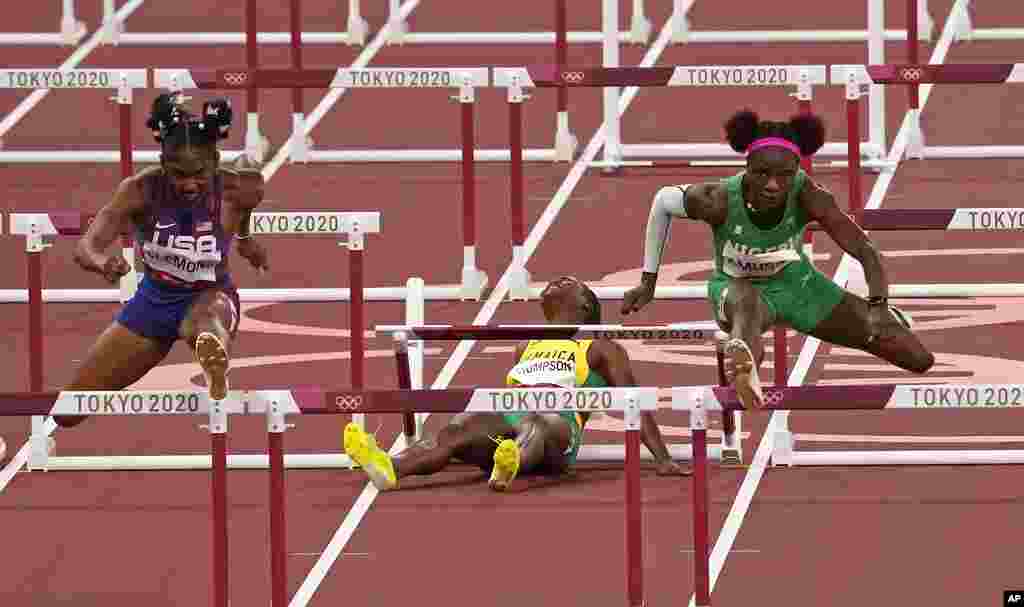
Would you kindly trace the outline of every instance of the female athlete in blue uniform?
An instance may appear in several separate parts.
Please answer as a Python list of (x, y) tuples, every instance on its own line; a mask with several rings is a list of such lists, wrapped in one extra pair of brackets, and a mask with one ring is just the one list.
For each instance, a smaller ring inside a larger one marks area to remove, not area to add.
[[(154, 101), (148, 123), (161, 147), (161, 166), (145, 169), (121, 182), (110, 203), (101, 209), (75, 248), (74, 259), (83, 269), (100, 274), (114, 285), (131, 269), (119, 251), (107, 252), (121, 233), (132, 232), (140, 249), (144, 275), (135, 294), (90, 349), (66, 390), (118, 390), (132, 385), (163, 360), (178, 338), (188, 343), (203, 371), (211, 399), (220, 400), (227, 396), (230, 346), (239, 324), (239, 299), (230, 275), (228, 260), (233, 240), (237, 240), (237, 252), (262, 272), (268, 268), (266, 251), (249, 233), (250, 214), (263, 200), (263, 178), (259, 171), (220, 168), (217, 141), (228, 136), (233, 113), (228, 101), (220, 99), (205, 103), (199, 117), (186, 110), (181, 94), (162, 94)], [(81, 416), (55, 416), (60, 426), (74, 426), (85, 418)]]

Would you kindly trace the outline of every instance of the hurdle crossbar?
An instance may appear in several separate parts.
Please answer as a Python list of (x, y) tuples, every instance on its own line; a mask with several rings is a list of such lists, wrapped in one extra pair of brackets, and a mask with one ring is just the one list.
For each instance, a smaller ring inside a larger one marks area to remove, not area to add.
[[(765, 389), (765, 410), (832, 410), (931, 409), (981, 409), (993, 411), (1009, 408), (1024, 408), (1024, 384), (915, 384), (895, 385), (793, 386)], [(714, 386), (672, 387), (672, 409), (689, 411), (693, 436), (694, 458), (693, 524), (695, 549), (694, 580), (697, 605), (710, 605), (709, 536), (709, 490), (706, 447), (707, 411), (744, 409), (734, 389)], [(815, 454), (818, 465), (843, 465), (851, 463), (850, 459), (833, 458), (828, 464), (829, 452)], [(1010, 453), (1024, 461), (1024, 451)], [(981, 463), (981, 457), (959, 463)], [(912, 456), (903, 461), (914, 461)]]
[[(69, 391), (0, 394), (0, 416), (74, 415), (101, 416), (207, 416), (211, 442), (213, 522), (213, 588), (221, 607), (227, 602), (228, 559), (227, 498), (227, 457), (226, 438), (230, 415), (263, 415), (267, 422), (270, 467), (271, 507), (271, 561), (285, 557), (284, 457), (281, 436), (287, 429), (287, 415), (306, 414), (404, 413), (423, 410), (437, 413), (530, 411), (545, 412), (623, 412), (625, 420), (626, 572), (628, 592), (638, 605), (642, 594), (642, 503), (639, 477), (641, 413), (659, 408), (657, 387), (606, 388), (544, 389), (479, 388), (438, 390), (390, 390), (314, 389), (231, 391), (223, 401), (212, 401), (206, 391)], [(283, 567), (271, 570), (272, 586), (284, 584)]]
[[(914, 91), (918, 85), (1016, 84), (1024, 81), (1024, 63), (990, 64), (910, 64), (830, 65), (831, 84), (847, 86), (848, 122), (852, 124), (859, 119), (860, 88), (865, 85), (873, 85), (880, 88), (886, 85), (912, 86)], [(1024, 146), (1005, 145), (997, 146), (976, 145), (926, 146), (921, 126), (921, 115), (916, 103), (916, 97), (912, 96), (909, 112), (912, 130), (906, 152), (907, 158), (1017, 158), (1024, 157)], [(850, 149), (849, 156), (859, 155), (856, 150)]]
[[(347, 235), (345, 244), (349, 251), (350, 309), (350, 325), (352, 332), (351, 378), (354, 388), (363, 387), (364, 345), (363, 277), (365, 234), (380, 233), (380, 212), (336, 212), (312, 211), (308, 212), (281, 212), (253, 213), (249, 224), (252, 234), (326, 235), (330, 236)], [(44, 238), (55, 236), (75, 236), (83, 234), (94, 214), (73, 211), (68, 212), (12, 213), (9, 220), (9, 234), (25, 236), (28, 265), (29, 348), (30, 390), (37, 392), (43, 389), (42, 269), (41, 254), (45, 248)], [(134, 294), (137, 278), (122, 279), (121, 301), (125, 301)]]
[[(1024, 283), (939, 283), (935, 284), (890, 284), (889, 294), (891, 299), (1010, 297), (1024, 296)], [(347, 288), (287, 288), (247, 289), (238, 289), (242, 303), (273, 303), (294, 302), (317, 303), (345, 302), (351, 300), (351, 290)], [(116, 303), (122, 301), (121, 291), (115, 289), (42, 289), (42, 300), (48, 303)], [(685, 286), (657, 286), (655, 293), (655, 300), (705, 300), (707, 296), (706, 282)], [(407, 287), (365, 287), (363, 291), (365, 301), (405, 301), (409, 293)], [(462, 286), (438, 286), (426, 285), (423, 298), (427, 301), (461, 301)], [(593, 287), (595, 293), (601, 301), (621, 300), (624, 294), (631, 286)], [(0, 289), (0, 303), (28, 303), (28, 289)], [(531, 301), (539, 301), (543, 286), (530, 286), (526, 298)]]
[(483, 340), (492, 341), (530, 339), (592, 339), (661, 340), (711, 342), (718, 325), (711, 322), (649, 326), (599, 325), (561, 325), (555, 324), (533, 325), (423, 325), (419, 326), (397, 325), (376, 325), (375, 331), (397, 334), (406, 334), (411, 338), (426, 340)]

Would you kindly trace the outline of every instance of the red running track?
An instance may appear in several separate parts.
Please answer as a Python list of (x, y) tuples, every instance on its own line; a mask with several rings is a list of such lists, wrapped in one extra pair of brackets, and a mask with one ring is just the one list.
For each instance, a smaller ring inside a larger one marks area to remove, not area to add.
[[(1014, 550), (1021, 538), (1019, 467), (768, 469), (712, 593), (715, 605), (746, 605), (765, 598), (794, 605), (860, 605), (870, 602), (993, 605), (1004, 588), (1024, 585)], [(376, 500), (309, 604), (396, 604), (441, 597), (452, 603), (620, 605), (624, 602), (622, 471), (617, 466), (583, 466), (563, 483), (530, 479), (515, 493), (494, 496), (471, 468), (459, 467)], [(208, 474), (203, 472), (21, 473), (0, 495), (9, 552), (0, 569), (0, 603), (13, 605), (157, 605), (205, 604), (209, 595)], [(382, 210), (384, 234), (367, 239), (368, 286), (397, 286), (415, 274), (431, 284), (457, 283), (462, 259), (458, 225), (460, 174), (458, 165), (285, 166), (269, 183), (267, 209)], [(626, 179), (586, 176), (528, 264), (536, 281), (571, 272), (594, 284), (630, 285), (638, 274), (641, 232), (652, 192), (662, 184), (718, 178), (722, 171), (648, 171)], [(246, 308), (233, 382), (251, 388), (347, 382), (347, 306), (339, 304), (287, 304)], [(1022, 371), (1017, 299), (904, 301), (940, 361), (929, 380), (968, 382), (1006, 381)], [(361, 91), (346, 96), (313, 135), (323, 147), (457, 147), (458, 111), (443, 92)], [(878, 233), (894, 283), (1018, 281), (1019, 246), (1013, 233)], [(768, 114), (789, 112), (792, 101), (777, 91), (704, 90), (643, 92), (622, 120), (626, 141), (717, 141), (719, 124), (733, 108), (748, 104)], [(1020, 446), (1019, 416), (1004, 412), (801, 413), (790, 420), (794, 431), (814, 439), (813, 448), (851, 448), (837, 436), (1007, 436), (1002, 446)], [(643, 473), (647, 599), (652, 606), (687, 601), (692, 589), (690, 484)], [(1016, 206), (1018, 161), (913, 161), (900, 169), (882, 208)], [(289, 596), (296, 591), (365, 485), (360, 474), (340, 471), (288, 471)], [(951, 87), (934, 92), (924, 112), (928, 144), (1018, 143), (1024, 127), (1016, 119), (1015, 89)], [(99, 207), (115, 185), (117, 165), (0, 166), (0, 212)], [(259, 604), (269, 595), (267, 473), (241, 470), (229, 475), (233, 604)], [(52, 94), (5, 139), (5, 148), (113, 148), (117, 132), (96, 126), (116, 117), (103, 92)], [(193, 420), (101, 419), (57, 436), (60, 454), (204, 453), (209, 441)], [(658, 63), (855, 63), (864, 61), (862, 44), (672, 46)], [(334, 241), (273, 238), (271, 274), (262, 278), (238, 264), (235, 273), (243, 287), (344, 287), (348, 277), (307, 263), (342, 256)], [(112, 305), (65, 305), (47, 308), (46, 387), (58, 387), (117, 308)], [(808, 17), (796, 1), (747, 7), (741, 20), (726, 5), (697, 2), (691, 17), (702, 28), (859, 27), (865, 17), (859, 6)], [(479, 264), (495, 281), (511, 259), (506, 165), (479, 166)], [(551, 48), (410, 46), (385, 48), (370, 65), (523, 64), (550, 58)], [(714, 357), (705, 350), (640, 343), (628, 345), (644, 384), (708, 383), (713, 377)], [(241, 46), (218, 49), (99, 49), (86, 66), (141, 67), (244, 62)], [(806, 378), (817, 383), (910, 381), (909, 377), (856, 352), (823, 349)], [(665, 285), (706, 278), (709, 237), (701, 227), (678, 224), (666, 254)], [(0, 308), (0, 345), (5, 346), (1, 390), (23, 390), (27, 367), (24, 306)], [(184, 31), (212, 4), (197, 1), (141, 8), (129, 23), (134, 31)], [(336, 452), (344, 419), (300, 418), (284, 438), (288, 452)], [(511, 360), (511, 344), (479, 344), (454, 377), (454, 385), (494, 384)], [(567, 166), (527, 166), (527, 226), (532, 226), (566, 175)], [(507, 116), (501, 90), (480, 93), (477, 132), (481, 147), (506, 146)], [(547, 147), (553, 141), (555, 92), (537, 90), (525, 109), (527, 147)], [(492, 29), (462, 9), (426, 4), (413, 12), (413, 30)], [(747, 470), (712, 468), (711, 531), (717, 537)], [(60, 241), (45, 254), (47, 287), (103, 288), (68, 263), (71, 241)], [(368, 387), (395, 386), (390, 336), (370, 337), (366, 373)], [(711, 318), (704, 302), (659, 302), (630, 322), (653, 324)], [(600, 122), (600, 92), (571, 91), (571, 125), (584, 145)], [(1024, 50), (1018, 42), (956, 45), (948, 62), (1009, 62)], [(278, 143), (290, 131), (290, 94), (273, 90), (261, 97), (264, 130)], [(232, 420), (230, 446), (234, 453), (264, 450), (263, 420)], [(180, 347), (149, 379), (150, 385), (180, 385), (198, 374)], [(21, 242), (3, 237), (0, 288), (24, 287)], [(487, 20), (510, 31), (549, 27), (548, 16), (527, 19), (513, 6), (488, 8)], [(473, 320), (480, 303), (429, 303), (427, 322), (463, 324)], [(56, 66), (67, 50), (4, 48), (5, 64)], [(842, 90), (836, 87), (815, 97), (839, 140), (844, 132)], [(311, 47), (303, 52), (306, 66), (351, 63), (360, 49)], [(10, 31), (48, 29), (58, 16), (24, 8), (4, 25)], [(501, 304), (492, 323), (538, 322), (536, 304)], [(1007, 5), (978, 11), (977, 26), (1021, 23), (1022, 11)], [(401, 303), (370, 303), (366, 324), (403, 323)], [(310, 24), (345, 22), (331, 3), (311, 1), (303, 11)], [(768, 415), (745, 416), (747, 460), (759, 444)], [(426, 378), (434, 379), (452, 351), (451, 343), (428, 350)], [(906, 99), (901, 90), (890, 89), (887, 128), (895, 134)], [(28, 422), (3, 419), (0, 431), (14, 450), (19, 446)], [(840, 251), (819, 237), (820, 268), (834, 273)], [(671, 441), (688, 441), (685, 416), (663, 416)], [(400, 431), (399, 419), (369, 419), (385, 445)], [(204, 17), (208, 29), (239, 30), (239, 9), (222, 17)], [(570, 13), (570, 29), (598, 29), (597, 12)], [(598, 46), (572, 47), (569, 62), (599, 62)], [(261, 50), (262, 65), (288, 65), (286, 49)], [(594, 426), (587, 440), (621, 443), (621, 434)], [(8, 113), (23, 94), (2, 91), (0, 113)], [(384, 5), (364, 9), (373, 29), (382, 25)], [(622, 64), (638, 63), (644, 49), (623, 48)], [(846, 192), (836, 173), (821, 178), (836, 193)], [(892, 5), (886, 22), (900, 28), (903, 9)], [(620, 322), (615, 302), (607, 302), (605, 322)], [(137, 129), (136, 146), (152, 149), (144, 130)], [(804, 341), (794, 337), (789, 344), (792, 364)], [(888, 60), (901, 61), (902, 45), (891, 44)], [(949, 1), (929, 3), (940, 21)], [(240, 128), (226, 146), (241, 147)], [(668, 13), (651, 12), (656, 28)], [(285, 23), (284, 9), (267, 24)], [(579, 247), (581, 235), (597, 246)], [(309, 91), (309, 105), (323, 92)]]

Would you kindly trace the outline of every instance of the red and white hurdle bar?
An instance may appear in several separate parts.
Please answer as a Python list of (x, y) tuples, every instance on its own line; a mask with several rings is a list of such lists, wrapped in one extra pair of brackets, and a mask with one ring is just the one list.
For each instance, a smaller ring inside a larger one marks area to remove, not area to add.
[[(827, 83), (827, 68), (823, 65), (699, 66), (627, 67), (610, 68), (604, 67), (585, 68), (555, 65), (520, 68), (494, 68), (493, 85), (507, 87), (513, 155), (510, 173), (510, 202), (513, 232), (513, 257), (509, 293), (510, 300), (528, 299), (530, 275), (526, 268), (523, 253), (525, 227), (523, 162), (516, 149), (521, 147), (523, 89), (531, 87), (602, 87), (606, 93), (622, 86), (652, 87), (737, 86), (794, 86), (798, 112), (810, 113), (813, 86)], [(614, 103), (605, 103), (607, 139), (604, 149), (606, 161), (603, 166), (616, 168), (621, 160), (621, 154), (615, 151), (619, 144), (617, 102), (616, 92)], [(775, 332), (776, 385), (785, 385), (786, 347), (785, 332), (780, 329)], [(809, 158), (804, 164), (805, 169), (811, 170)]]
[[(398, 387), (402, 389), (418, 388), (423, 385), (421, 352), (425, 341), (506, 341), (532, 339), (600, 339), (665, 341), (693, 344), (715, 344), (718, 363), (718, 378), (721, 385), (726, 385), (723, 354), (717, 346), (721, 343), (715, 322), (695, 322), (655, 326), (522, 324), (518, 325), (430, 325), (426, 324), (378, 325), (374, 331), (391, 333), (394, 337)], [(713, 447), (712, 458), (725, 464), (738, 464), (742, 462), (743, 453), (740, 413), (734, 412), (723, 416), (721, 447)], [(625, 457), (620, 449), (614, 446), (584, 444), (579, 451), (578, 461), (621, 461)], [(407, 445), (421, 437), (425, 415), (406, 413), (403, 417), (403, 433)], [(692, 448), (688, 445), (669, 445), (669, 453), (675, 460), (688, 460), (692, 458)], [(653, 456), (645, 450), (644, 457), (649, 459)]]
[[(153, 391), (32, 393), (0, 393), (0, 415), (15, 416), (60, 415), (208, 415), (212, 457), (213, 597), (215, 607), (228, 605), (227, 502), (226, 471), (228, 416), (232, 414), (263, 414), (267, 418), (268, 454), (271, 461), (270, 492), (272, 606), (286, 606), (285, 495), (283, 432), (287, 429), (286, 415), (303, 414), (405, 413), (417, 410), (437, 413), (525, 411), (623, 411), (626, 417), (626, 502), (627, 606), (643, 606), (642, 511), (639, 481), (640, 413), (659, 409), (658, 388), (637, 388), (404, 390), (357, 391), (353, 390), (232, 391), (226, 400), (212, 403), (203, 391), (157, 392)], [(967, 384), (809, 386), (766, 389), (766, 410), (875, 410), (900, 408), (997, 410), (1008, 408), (1024, 408), (1024, 384), (973, 385)], [(694, 445), (694, 521), (696, 606), (710, 606), (709, 553), (709, 495), (707, 461), (707, 412), (741, 409), (733, 390), (719, 387), (672, 387), (671, 409), (690, 411)], [(15, 458), (28, 458), (23, 449)]]
[[(1024, 384), (975, 385), (965, 384), (913, 384), (899, 385), (802, 386), (765, 389), (766, 410), (780, 411), (811, 410), (826, 410), (837, 411), (899, 409), (944, 409), (997, 410), (1009, 408), (1024, 408)], [(672, 409), (690, 411), (694, 450), (694, 478), (695, 605), (699, 607), (711, 606), (709, 514), (709, 493), (707, 456), (703, 448), (706, 444), (707, 415), (709, 411), (741, 409), (742, 405), (737, 398), (734, 390), (720, 387), (678, 387), (672, 389)], [(1013, 463), (1024, 463), (1024, 451), (1017, 451)], [(831, 463), (817, 462), (821, 465), (850, 465), (837, 459)], [(987, 463), (966, 458), (952, 463)], [(908, 452), (907, 461), (913, 460), (912, 452)], [(891, 461), (885, 463), (898, 464), (903, 462)]]
[[(191, 70), (187, 69), (154, 69), (154, 86), (171, 90), (247, 88), (251, 90), (270, 88), (289, 88), (296, 90), (307, 88), (457, 88), (460, 93), (454, 98), (461, 106), (460, 130), (462, 145), (459, 152), (462, 169), (462, 203), (463, 260), (460, 298), (465, 299), (479, 299), (488, 281), (487, 275), (476, 267), (476, 245), (475, 114), (476, 88), (488, 86), (489, 80), (488, 68), (357, 68), (293, 70), (279, 69), (240, 70), (234, 69)], [(322, 161), (349, 162), (360, 155), (360, 151), (338, 152), (310, 152), (306, 147), (306, 126), (300, 115), (296, 114), (291, 142), (291, 156), (293, 160), (303, 161), (319, 155)], [(381, 151), (374, 151), (373, 155), (381, 155)]]
[[(1024, 82), (1024, 63), (994, 64), (926, 64), (911, 63), (887, 65), (830, 65), (830, 80), (832, 84), (846, 86), (848, 125), (859, 125), (861, 88), (866, 85), (893, 85), (908, 86), (915, 92), (920, 85), (952, 85), (1015, 84)], [(905, 157), (918, 159), (931, 158), (1024, 158), (1024, 145), (976, 145), (926, 146), (920, 123), (920, 109), (917, 95), (911, 95), (909, 112), (911, 130)], [(848, 151), (852, 175), (854, 159), (861, 157), (857, 150), (852, 148)]]
[[(356, 390), (364, 386), (364, 369), (365, 335), (360, 328), (365, 326), (363, 304), (365, 234), (380, 233), (380, 212), (278, 212), (274, 213), (254, 213), (249, 224), (253, 234), (326, 235), (346, 235), (349, 254), (351, 354), (351, 383)], [(48, 236), (82, 236), (92, 218), (91, 214), (73, 212), (15, 213), (10, 216), (10, 234), (24, 236), (27, 265), (29, 388), (30, 392), (42, 392), (44, 388), (43, 362), (44, 336), (42, 316), (43, 296), (42, 254), (47, 246), (44, 241)], [(120, 300), (125, 301), (133, 295), (139, 278), (133, 273), (121, 280)], [(45, 442), (44, 419), (32, 418), (32, 442), (37, 445)]]
[[(619, 411), (625, 415), (626, 584), (629, 607), (643, 605), (642, 506), (640, 483), (640, 412), (658, 409), (657, 387), (568, 389), (542, 389), (382, 390), (278, 390), (232, 391), (224, 401), (210, 401), (205, 392), (187, 391), (45, 392), (0, 394), (0, 416), (82, 415), (146, 416), (150, 415), (207, 416), (211, 442), (211, 477), (213, 549), (212, 594), (214, 607), (229, 606), (227, 500), (228, 415), (262, 415), (266, 416), (270, 467), (270, 514), (271, 606), (287, 606), (287, 573), (284, 454), (283, 435), (287, 428), (286, 416), (300, 414), (323, 414), (346, 415), (424, 411), (439, 413), (524, 411)], [(24, 450), (14, 457), (22, 462), (29, 456)]]
[[(475, 162), (487, 157), (487, 151), (475, 150), (475, 89), (489, 84), (488, 68), (425, 68), (308, 69), (299, 71), (284, 69), (250, 70), (245, 68), (204, 70), (172, 69), (87, 69), (63, 71), (40, 68), (0, 69), (0, 88), (103, 89), (116, 88), (119, 107), (120, 144), (118, 152), (0, 151), (0, 162), (105, 162), (115, 158), (120, 159), (123, 178), (132, 175), (132, 161), (159, 162), (159, 151), (132, 151), (132, 89), (154, 87), (168, 90), (215, 89), (240, 89), (252, 92), (261, 88), (289, 88), (294, 91), (309, 88), (456, 88), (461, 109), (460, 123), (462, 146), (456, 153), (462, 163), (462, 202), (463, 258), (460, 287), (455, 294), (441, 293), (442, 297), (469, 300), (478, 300), (490, 279), (476, 265), (476, 195)], [(293, 99), (293, 128), (290, 157), (299, 161), (349, 162), (356, 160), (395, 160), (395, 154), (407, 160), (438, 160), (431, 150), (421, 155), (418, 150), (317, 152), (309, 150), (301, 98)], [(246, 148), (259, 148), (260, 142), (258, 114), (249, 112)], [(226, 161), (238, 156), (241, 152), (223, 152)], [(397, 297), (392, 289), (380, 297)], [(124, 254), (130, 260), (131, 251), (126, 243)], [(244, 152), (262, 157), (262, 151)]]
[[(813, 87), (828, 84), (827, 67), (823, 65), (691, 65), (644, 67), (588, 67), (544, 65), (515, 68), (494, 68), (492, 86), (509, 88), (509, 101), (514, 104), (522, 101), (521, 95), (514, 96), (513, 91), (536, 87), (578, 88), (602, 88), (606, 91), (615, 91), (617, 87), (633, 86), (640, 87), (793, 87), (798, 111), (810, 111)], [(621, 144), (618, 129), (618, 111), (613, 114), (608, 108), (617, 108), (617, 98), (611, 106), (606, 105), (605, 122), (610, 125), (605, 160), (595, 165), (606, 168), (619, 166), (629, 158), (658, 157), (662, 154), (650, 154)], [(704, 159), (721, 158), (739, 159), (739, 155), (724, 144), (695, 144), (686, 144), (671, 156), (691, 157)], [(846, 157), (848, 147), (845, 142), (828, 142), (818, 154), (824, 157)], [(864, 144), (864, 149), (869, 149), (871, 144)]]
[[(246, 45), (250, 28), (260, 45), (292, 45), (293, 31), (301, 33), (301, 43), (305, 45), (323, 45), (334, 44), (363, 45), (366, 41), (368, 26), (366, 21), (361, 15), (361, 0), (348, 0), (348, 13), (345, 31), (299, 31), (302, 0), (289, 0), (291, 31), (257, 32), (255, 23), (250, 20), (246, 22), (246, 32), (129, 32), (126, 24), (127, 16), (117, 11), (114, 0), (103, 0), (103, 14), (96, 30), (102, 37), (103, 44), (118, 46), (181, 46)], [(0, 46), (73, 46), (79, 43), (88, 31), (87, 25), (76, 17), (75, 0), (62, 0), (62, 15), (57, 32), (0, 33)], [(254, 4), (254, 0), (245, 0)]]

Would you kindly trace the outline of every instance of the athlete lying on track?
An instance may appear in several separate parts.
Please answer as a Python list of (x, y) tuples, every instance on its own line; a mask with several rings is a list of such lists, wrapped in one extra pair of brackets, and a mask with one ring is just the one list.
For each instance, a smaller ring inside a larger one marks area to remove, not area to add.
[[(356, 423), (349, 423), (344, 430), (344, 445), (347, 454), (362, 467), (379, 490), (394, 489), (402, 477), (413, 475), (427, 475), (439, 472), (455, 459), (491, 472), (489, 486), (496, 491), (504, 491), (518, 474), (541, 473), (557, 475), (565, 472), (576, 460), (588, 414), (565, 413), (551, 414), (522, 413), (506, 414), (473, 412), (458, 415), (433, 438), (421, 440), (393, 458), (376, 445), (375, 439)], [(623, 347), (610, 339), (592, 340), (533, 340), (517, 345), (514, 365), (505, 379), (508, 386), (625, 387), (636, 385), (629, 358)], [(576, 278), (563, 277), (548, 284), (541, 295), (541, 306), (549, 324), (601, 324), (600, 304), (594, 292)], [(656, 459), (658, 473), (662, 475), (684, 475), (690, 472), (672, 461), (653, 416), (645, 412), (642, 419), (641, 439)]]
[[(179, 94), (161, 94), (154, 102), (148, 123), (161, 147), (161, 166), (144, 169), (121, 183), (109, 204), (102, 208), (78, 244), (73, 258), (82, 268), (100, 274), (114, 284), (132, 269), (118, 251), (106, 253), (121, 233), (132, 231), (141, 247), (144, 276), (135, 293), (89, 351), (66, 390), (118, 390), (132, 385), (165, 358), (176, 339), (186, 340), (202, 368), (211, 399), (221, 400), (228, 392), (229, 349), (239, 323), (239, 299), (227, 264), (233, 239), (238, 239), (237, 252), (262, 272), (268, 268), (266, 251), (249, 233), (250, 214), (263, 198), (263, 178), (259, 171), (220, 168), (217, 141), (228, 136), (233, 110), (223, 98), (204, 104), (201, 117), (188, 113)], [(62, 426), (73, 426), (85, 419), (81, 416), (56, 416), (55, 421)]]
[[(653, 299), (658, 271), (671, 220), (675, 217), (704, 221), (712, 227), (715, 266), (708, 287), (716, 321), (731, 337), (726, 344), (727, 373), (745, 407), (764, 406), (758, 371), (764, 355), (762, 335), (774, 325), (788, 326), (829, 343), (866, 351), (906, 370), (922, 374), (934, 365), (934, 357), (911, 331), (908, 317), (887, 303), (888, 282), (881, 255), (867, 235), (838, 207), (832, 194), (813, 181), (800, 167), (801, 158), (815, 153), (825, 142), (825, 127), (817, 116), (795, 116), (788, 122), (761, 121), (756, 114), (746, 109), (733, 115), (724, 126), (731, 147), (747, 156), (746, 170), (720, 182), (670, 186), (658, 190), (648, 219), (644, 249), (644, 271), (641, 284), (624, 294), (622, 314), (638, 311)], [(844, 290), (814, 268), (801, 247), (806, 225), (816, 220), (839, 246), (862, 264), (870, 293), (867, 300)]]

